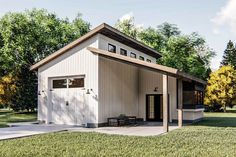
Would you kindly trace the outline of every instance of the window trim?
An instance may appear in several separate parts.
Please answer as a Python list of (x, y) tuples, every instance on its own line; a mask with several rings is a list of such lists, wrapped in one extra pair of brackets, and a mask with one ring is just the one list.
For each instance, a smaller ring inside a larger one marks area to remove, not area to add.
[[(73, 88), (84, 88), (85, 86), (85, 77), (68, 77), (67, 80), (67, 84), (68, 88), (67, 86), (68, 89)], [(69, 83), (69, 79), (83, 79), (83, 87), (70, 87)]]
[[(128, 54), (126, 49), (120, 48), (120, 54), (124, 56), (127, 56)], [(126, 54), (122, 54), (121, 51), (125, 51)]]
[[(84, 80), (84, 86), (82, 87), (75, 87), (73, 88), (81, 89), (85, 89), (85, 80), (86, 82), (85, 77), (86, 79), (85, 75), (76, 75), (78, 76), (74, 75), (73, 76), (69, 76), (59, 77), (49, 77), (51, 83), (50, 87), (51, 89), (49, 90), (56, 90), (60, 89), (58, 90), (63, 89), (69, 89), (69, 79), (83, 78)], [(62, 80), (60, 79), (65, 79), (66, 81), (66, 88), (53, 88), (53, 81), (56, 80)]]
[[(137, 57), (136, 53), (130, 52), (130, 55), (131, 58), (137, 58)], [(131, 55), (134, 55), (136, 57), (132, 57)]]
[[(114, 53), (116, 53), (116, 46), (112, 44), (108, 43), (108, 52)], [(113, 51), (109, 51), (109, 46), (112, 46), (114, 48), (114, 52)]]
[[(144, 61), (145, 61), (145, 58), (143, 56), (139, 56), (139, 60)], [(142, 58), (142, 59), (141, 60), (141, 58)]]
[[(204, 104), (204, 99), (203, 101), (204, 96), (204, 92), (199, 90), (186, 90), (184, 91), (183, 92), (183, 109), (195, 109), (202, 108)], [(187, 98), (191, 100), (191, 102), (190, 103), (186, 103), (184, 99), (186, 99)], [(189, 97), (187, 97), (186, 93), (189, 94)]]
[[(67, 80), (68, 82), (67, 78), (56, 78), (52, 79), (51, 83), (51, 87), (53, 90), (62, 89), (67, 89), (68, 88), (68, 84)], [(54, 83), (52, 82), (57, 80), (66, 80), (66, 87), (64, 88), (54, 88), (53, 84)]]

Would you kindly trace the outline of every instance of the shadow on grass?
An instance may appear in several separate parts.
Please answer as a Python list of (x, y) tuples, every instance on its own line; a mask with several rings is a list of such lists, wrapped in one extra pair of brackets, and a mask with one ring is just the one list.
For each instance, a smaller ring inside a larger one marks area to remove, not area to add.
[(37, 114), (37, 112), (17, 112), (15, 113), (20, 115), (21, 114), (31, 115), (32, 114)]
[(6, 124), (0, 124), (0, 128), (4, 128), (9, 126)]
[(236, 110), (228, 110), (227, 113), (236, 113)]
[(191, 125), (198, 126), (205, 126), (220, 127), (236, 127), (236, 117), (206, 117), (201, 121), (193, 124)]
[(0, 115), (5, 115), (11, 113), (11, 111), (0, 111)]
[(16, 112), (10, 111), (4, 110), (6, 111), (1, 110), (0, 113), (0, 128), (4, 127), (8, 127), (7, 123), (11, 123), (24, 122), (34, 121), (37, 120), (37, 116), (36, 112)]

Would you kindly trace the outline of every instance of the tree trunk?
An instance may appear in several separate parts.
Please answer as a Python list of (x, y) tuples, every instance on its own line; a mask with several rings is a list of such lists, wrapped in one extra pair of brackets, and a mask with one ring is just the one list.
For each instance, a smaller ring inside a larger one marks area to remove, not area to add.
[(226, 112), (226, 105), (224, 105), (224, 112)]

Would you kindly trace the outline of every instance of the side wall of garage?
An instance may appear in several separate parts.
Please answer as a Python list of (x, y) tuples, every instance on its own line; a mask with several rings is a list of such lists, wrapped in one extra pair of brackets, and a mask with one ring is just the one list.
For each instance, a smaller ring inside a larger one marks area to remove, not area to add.
[[(96, 48), (98, 47), (98, 35), (92, 37), (84, 42), (75, 47), (71, 49), (67, 52), (55, 59), (39, 68), (38, 71), (38, 91), (40, 94), (38, 97), (38, 120), (48, 123), (52, 122), (52, 109), (50, 93), (50, 78), (63, 77), (72, 76), (85, 75), (84, 96), (85, 97), (82, 103), (84, 103), (87, 108), (85, 116), (85, 123), (98, 123), (98, 101), (95, 97), (96, 94), (98, 94), (98, 56), (92, 53), (86, 49), (89, 45)], [(90, 94), (90, 95), (86, 94), (87, 89), (92, 89), (94, 94), (95, 95)]]

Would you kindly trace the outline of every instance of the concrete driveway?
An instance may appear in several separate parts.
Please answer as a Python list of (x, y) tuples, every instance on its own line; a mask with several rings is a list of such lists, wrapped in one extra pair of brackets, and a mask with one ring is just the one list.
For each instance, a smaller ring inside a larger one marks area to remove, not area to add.
[(66, 131), (70, 128), (73, 128), (73, 126), (63, 125), (57, 125), (49, 124), (51, 125), (41, 124), (23, 124), (12, 127), (4, 128), (0, 128), (0, 140), (10, 139), (22, 137), (26, 137), (28, 136), (40, 134), (49, 133), (53, 132)]
[[(23, 123), (15, 123), (17, 124), (12, 124), (10, 125), (14, 127), (2, 128), (0, 128), (0, 140), (12, 139), (17, 138), (30, 136), (40, 134), (56, 132), (62, 131), (81, 132), (95, 132), (109, 134), (123, 135), (134, 136), (153, 136), (160, 135), (164, 133), (163, 130), (162, 123), (156, 123), (149, 125), (134, 126), (120, 127), (110, 127), (90, 128), (79, 127), (67, 125), (41, 124)], [(170, 131), (177, 129), (179, 127), (176, 125), (170, 125), (169, 130), (170, 128)]]

